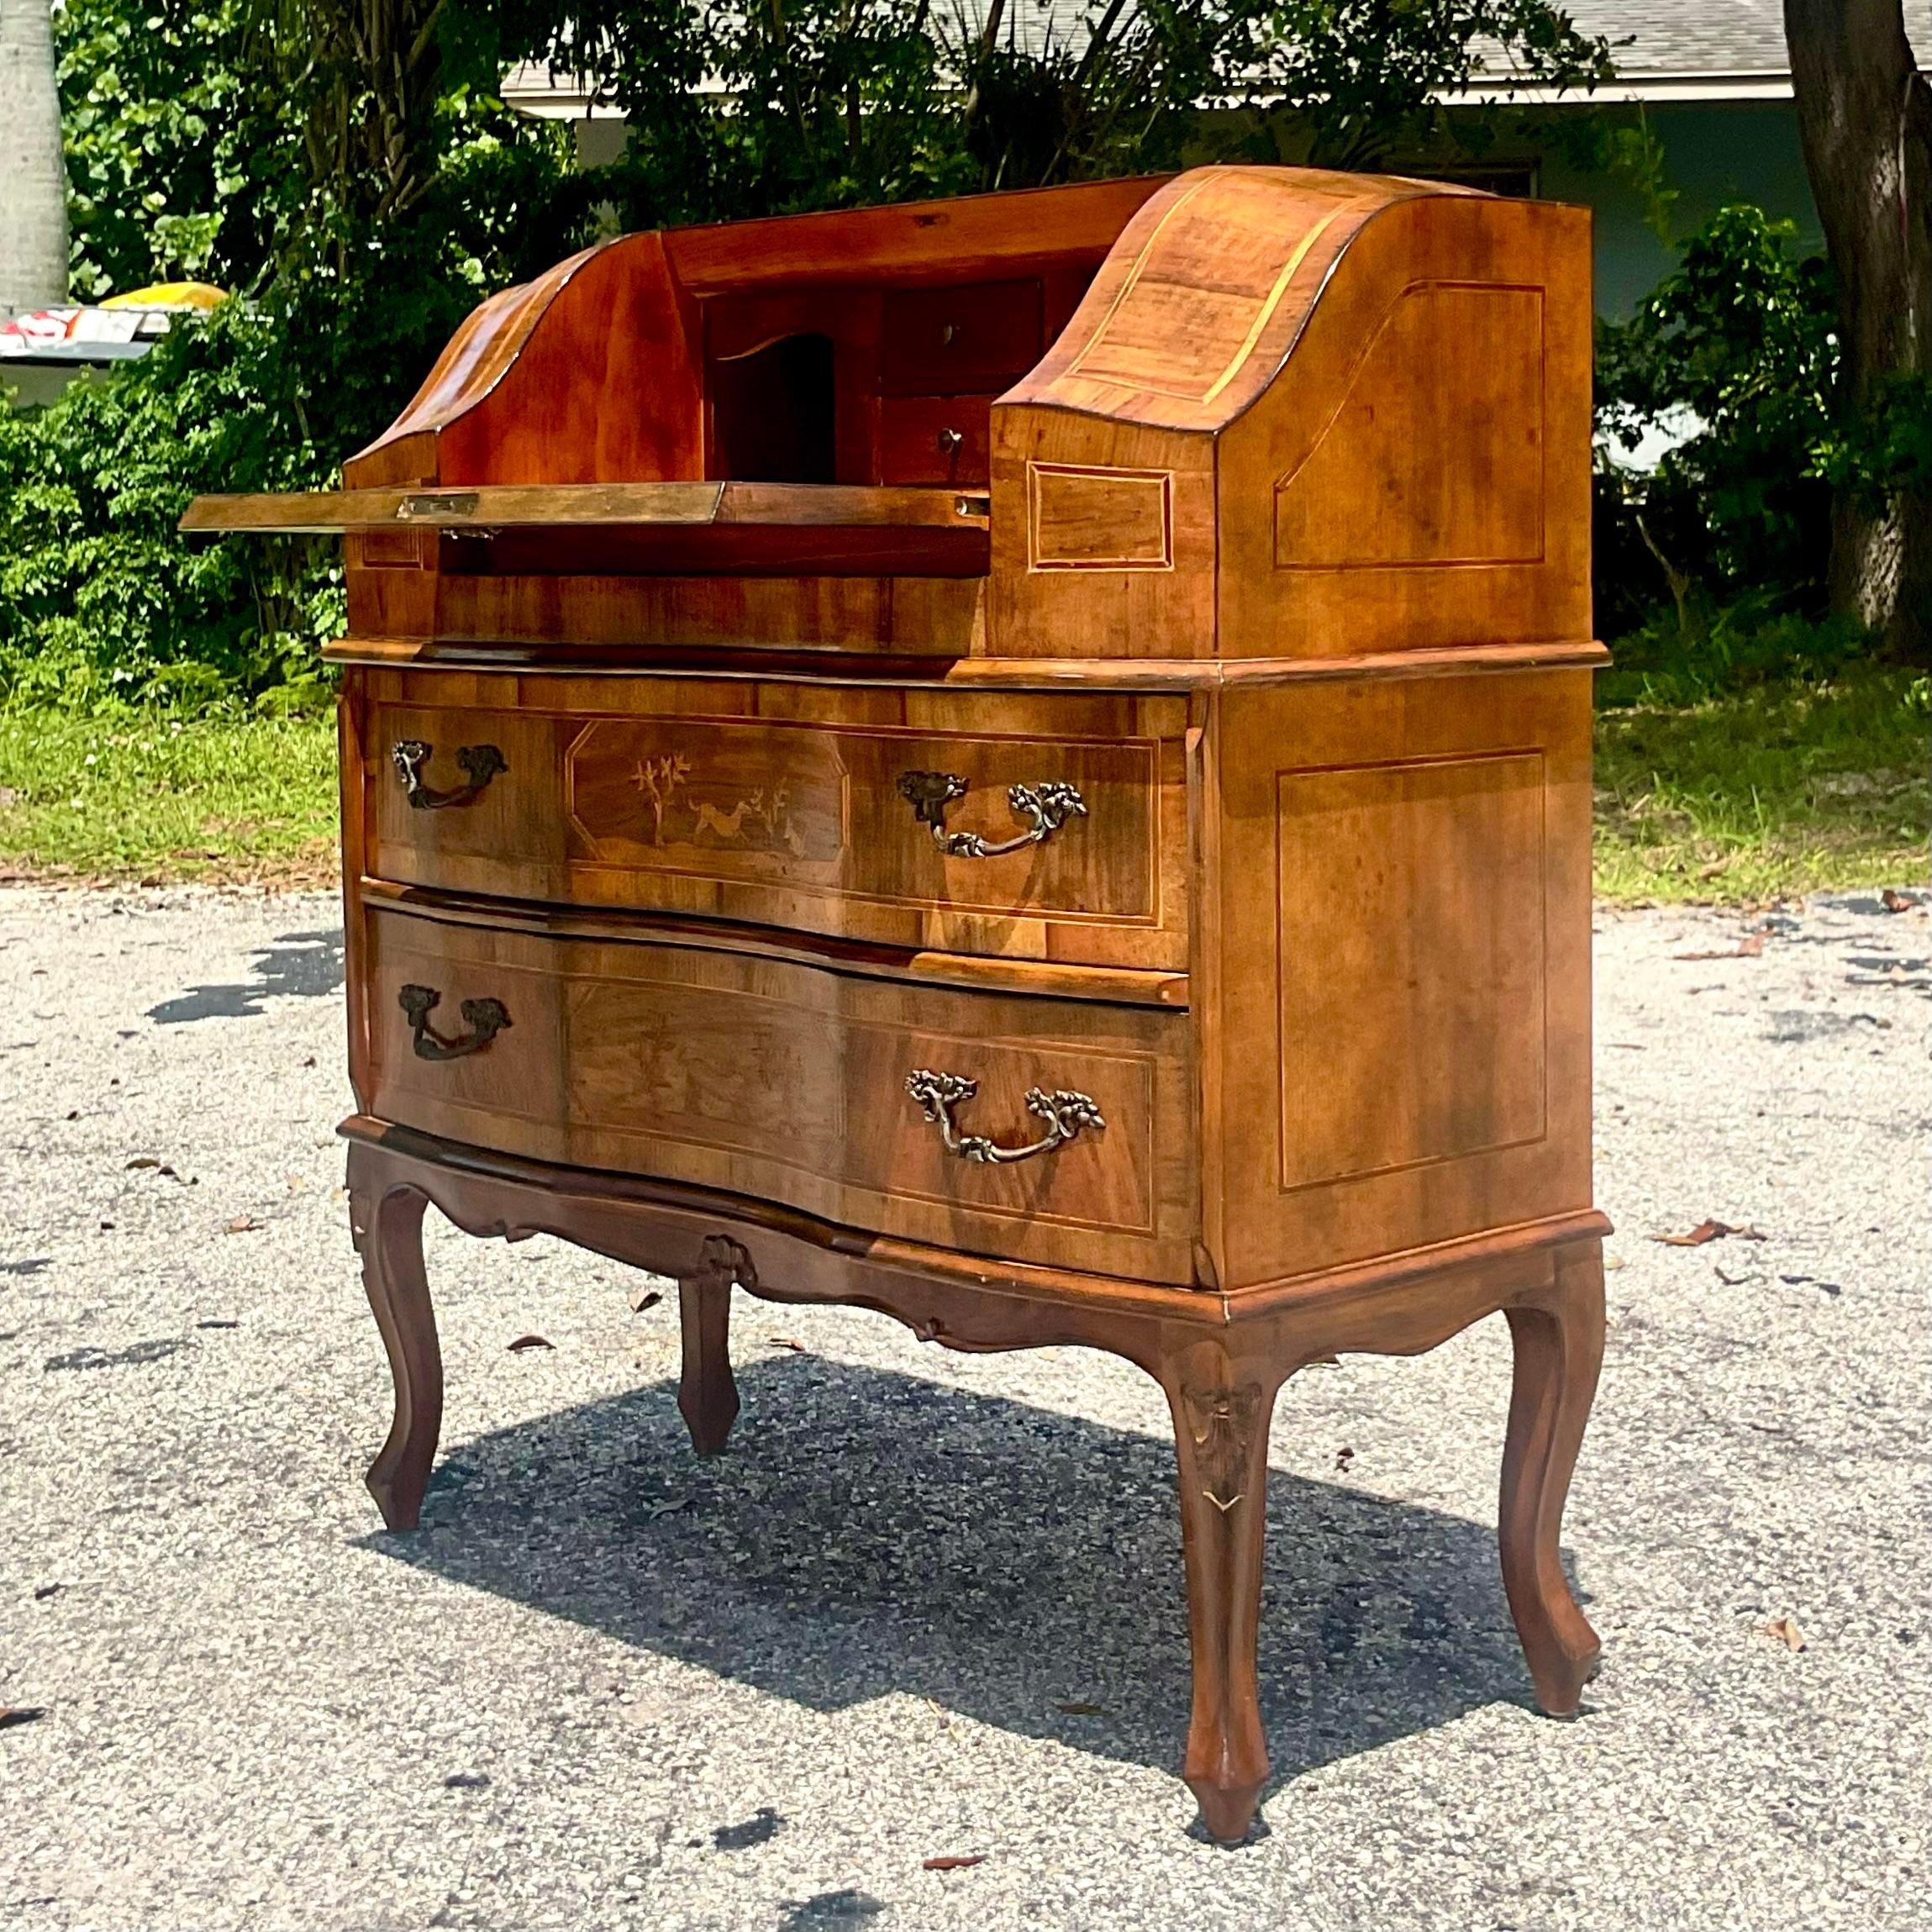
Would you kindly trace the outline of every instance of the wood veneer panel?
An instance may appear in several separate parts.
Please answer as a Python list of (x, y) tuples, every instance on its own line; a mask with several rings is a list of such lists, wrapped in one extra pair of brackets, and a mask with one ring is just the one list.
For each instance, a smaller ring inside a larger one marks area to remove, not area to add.
[(1197, 169), (1167, 183), (1129, 222), (1064, 333), (1010, 398), (1178, 430), (1214, 433), (1242, 413), (1272, 381), (1337, 261), (1361, 227), (1384, 208), (1409, 197), (1454, 196), (1461, 190), (1394, 178), (1249, 166)]
[[(1185, 1016), (1150, 1008), (1033, 1000), (861, 978), (728, 952), (551, 939), (450, 925), (384, 908), (370, 918), (373, 1111), (402, 1124), (508, 1153), (587, 1167), (644, 1172), (787, 1204), (852, 1226), (954, 1248), (1152, 1280), (1191, 1279), (1195, 1188)], [(1040, 1124), (1024, 1107), (1028, 1087), (1077, 1088), (1097, 1100), (1107, 1123), (1040, 1159), (987, 1166), (949, 1156), (903, 1084), (919, 1066), (962, 1073), (982, 1083), (961, 1113), (966, 1129), (1014, 1145), (1037, 1138)], [(397, 994), (410, 982), (439, 990), (435, 1022), (459, 1033), (464, 999), (498, 999), (512, 1022), (481, 1054), (435, 1063), (415, 1057)]]
[[(634, 651), (657, 646), (807, 647), (958, 658), (982, 648), (985, 580), (980, 577), (513, 576), (438, 574), (432, 578), (434, 616), (413, 634), (457, 641), (619, 647)], [(421, 603), (415, 594), (397, 599), (386, 582), (381, 590), (385, 613), (394, 609), (397, 621), (376, 634), (405, 637)]]
[(1324, 656), (1589, 637), (1591, 315), (1588, 214), (1552, 204), (1467, 197), (1413, 200), (1388, 208), (1361, 227), (1309, 315), (1292, 355), (1266, 394), (1221, 437), (1218, 476), (1220, 550), (1218, 614), (1221, 649), (1227, 656)]
[(993, 515), (987, 649), (992, 655), (1066, 659), (1213, 656), (1216, 651), (1215, 448), (1210, 440), (1051, 409), (1019, 407), (1003, 400), (992, 409)]
[(1219, 698), (1215, 901), (1216, 956), (1194, 995), (1212, 1006), (1208, 1047), (1217, 1066), (1208, 1118), (1224, 1196), (1209, 1234), (1227, 1287), (1235, 1288), (1588, 1207), (1590, 1192), (1589, 934), (1590, 703), (1586, 672), (1526, 672), (1513, 676), (1227, 692)]

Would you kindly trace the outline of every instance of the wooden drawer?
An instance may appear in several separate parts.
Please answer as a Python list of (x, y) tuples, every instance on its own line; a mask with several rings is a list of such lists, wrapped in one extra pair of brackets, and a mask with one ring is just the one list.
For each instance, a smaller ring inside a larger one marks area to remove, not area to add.
[[(920, 950), (1185, 971), (1185, 699), (1109, 695), (934, 692), (698, 679), (479, 678), (453, 672), (371, 673), (363, 732), (366, 871), (383, 879), (455, 891), (719, 917)], [(995, 856), (946, 853), (899, 787), (902, 776), (922, 771), (956, 776), (966, 790), (940, 812), (945, 830), (1003, 843), (1034, 823), (1008, 801), (1011, 787), (1071, 786), (1083, 805), (1041, 840)], [(505, 766), (473, 799), (429, 810), (413, 806), (392, 760), (393, 747), (408, 742), (433, 747), (419, 773), (434, 792), (459, 788), (461, 749), (495, 746)]]
[[(372, 1110), (385, 1119), (507, 1153), (705, 1185), (791, 1206), (844, 1225), (968, 1251), (1154, 1280), (1189, 1279), (1196, 1201), (1187, 1016), (1156, 1008), (945, 989), (750, 955), (663, 943), (556, 938), (372, 907), (365, 966)], [(1041, 1138), (1043, 1121), (1026, 1109), (1029, 1088), (1085, 1093), (1104, 1119), (1047, 1153), (1013, 1164), (981, 1164), (950, 1153), (906, 1086), (920, 1068), (977, 1081), (978, 1094), (956, 1108), (959, 1131), (1019, 1146)], [(419, 1057), (403, 987), (428, 987), (440, 997), (427, 1022), (447, 1040), (466, 1034), (465, 1002), (500, 1002), (508, 1023), (482, 1050), (450, 1060)]]
[(880, 431), (881, 481), (887, 485), (986, 485), (989, 474), (990, 396), (887, 397), (882, 404)]
[(1001, 392), (1030, 370), (1043, 352), (1042, 291), (1038, 281), (1026, 280), (891, 292), (884, 298), (882, 343), (882, 391), (887, 397)]

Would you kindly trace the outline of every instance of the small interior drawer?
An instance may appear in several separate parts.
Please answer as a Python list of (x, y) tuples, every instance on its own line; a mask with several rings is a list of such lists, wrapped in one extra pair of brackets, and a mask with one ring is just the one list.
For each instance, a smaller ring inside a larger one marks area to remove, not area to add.
[(887, 485), (985, 485), (989, 475), (990, 396), (887, 397), (882, 404), (880, 430), (881, 479)]
[(1042, 290), (1037, 280), (967, 284), (953, 287), (888, 291), (883, 303), (882, 389), (886, 396), (998, 392), (1031, 369), (1044, 351)]

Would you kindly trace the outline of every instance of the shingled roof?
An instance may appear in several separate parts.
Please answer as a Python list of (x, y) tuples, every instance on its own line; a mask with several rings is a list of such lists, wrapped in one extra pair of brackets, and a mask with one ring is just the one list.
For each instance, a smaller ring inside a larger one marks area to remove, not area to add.
[[(1781, 0), (1569, 0), (1566, 10), (1580, 32), (1610, 42), (1618, 78), (1590, 97), (1601, 101), (1679, 101), (1789, 98), (1791, 89)], [(1078, 50), (1085, 42), (1089, 0), (1013, 0), (1006, 15), (1019, 45), (1036, 54), (1050, 45)], [(582, 85), (532, 65), (515, 69), (505, 82), (504, 99), (524, 112), (570, 118), (600, 112)], [(1453, 98), (1472, 102), (1508, 97), (1533, 102), (1562, 97), (1517, 82), (1498, 55), (1487, 73)], [(1932, 0), (1906, 0), (1906, 25), (1922, 62), (1932, 62)], [(983, 8), (983, 0), (963, 0), (968, 18)]]

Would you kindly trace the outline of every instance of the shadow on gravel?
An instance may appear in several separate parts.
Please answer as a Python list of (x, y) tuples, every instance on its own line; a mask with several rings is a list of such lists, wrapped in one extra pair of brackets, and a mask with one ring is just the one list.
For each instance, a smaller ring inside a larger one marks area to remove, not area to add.
[(197, 985), (149, 1010), (147, 1016), (159, 1025), (177, 1024), (218, 1017), (261, 1017), (263, 1000), (278, 997), (317, 998), (332, 996), (344, 983), (343, 932), (340, 929), (281, 935), (256, 955), (254, 982)]
[[(689, 1450), (670, 1383), (563, 1412), (463, 1445), (434, 1477), (419, 1534), (371, 1536), (365, 1545), (460, 1583), (499, 1594), (820, 1710), (906, 1692), (1001, 1729), (1167, 1770), (1177, 1765), (1189, 1709), (1187, 1628), (1171, 1444), (892, 1373), (801, 1356), (752, 1362), (739, 1377), (744, 1410), (725, 1456), (702, 1463)], [(1272, 1477), (1260, 1672), (1277, 1783), (1498, 1701), (1529, 1702), (1528, 1677), (1508, 1617), (1490, 1527), (1277, 1472)], [(1291, 1384), (1277, 1427), (1295, 1426)]]

